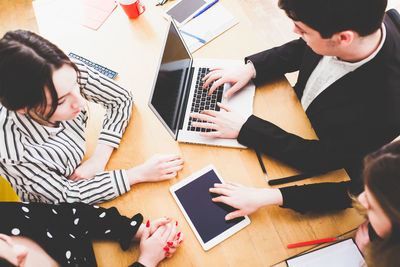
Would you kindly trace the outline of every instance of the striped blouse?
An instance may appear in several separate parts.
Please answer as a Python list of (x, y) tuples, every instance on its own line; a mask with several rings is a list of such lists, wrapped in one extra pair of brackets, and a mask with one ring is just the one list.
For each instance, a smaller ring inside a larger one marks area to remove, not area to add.
[[(84, 132), (88, 118), (87, 110), (83, 109), (75, 119), (61, 122), (57, 128), (44, 126), (34, 121), (25, 115), (17, 112), (11, 111), (0, 105), (0, 175), (7, 179), (19, 197), (23, 201), (52, 203), (69, 202), (83, 202), (89, 204), (99, 203), (110, 200), (127, 192), (130, 188), (125, 170), (104, 171), (96, 174), (95, 178), (75, 182), (67, 179), (81, 163), (86, 149), (86, 144)], [(106, 110), (102, 129), (98, 142), (118, 148), (120, 141), (131, 116), (133, 102), (131, 93), (106, 77), (78, 62), (75, 62), (81, 73), (81, 77), (78, 81), (82, 90), (84, 98), (89, 101), (101, 104)]]

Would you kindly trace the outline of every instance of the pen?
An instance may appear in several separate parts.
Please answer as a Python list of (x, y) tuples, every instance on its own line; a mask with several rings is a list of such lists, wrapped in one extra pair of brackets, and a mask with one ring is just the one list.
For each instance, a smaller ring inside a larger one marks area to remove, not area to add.
[(266, 179), (268, 182), (268, 183), (270, 182), (268, 176), (264, 165), (260, 154), (259, 151), (256, 150), (256, 154), (262, 170)]
[(202, 43), (206, 43), (207, 42), (203, 39), (197, 36), (182, 30), (180, 30), (180, 32), (196, 39)]
[(220, 0), (214, 0), (214, 1), (210, 3), (197, 13), (192, 17), (195, 18), (201, 14), (212, 6)]
[(277, 185), (292, 182), (301, 180), (309, 178), (318, 175), (314, 173), (302, 173), (304, 174), (300, 174), (286, 177), (274, 179), (269, 181), (268, 184), (271, 185)]
[(304, 242), (292, 244), (287, 245), (287, 248), (293, 248), (302, 246), (306, 246), (310, 245), (323, 243), (336, 241), (341, 240), (344, 238), (342, 237), (333, 237), (335, 238), (330, 238), (315, 240)]

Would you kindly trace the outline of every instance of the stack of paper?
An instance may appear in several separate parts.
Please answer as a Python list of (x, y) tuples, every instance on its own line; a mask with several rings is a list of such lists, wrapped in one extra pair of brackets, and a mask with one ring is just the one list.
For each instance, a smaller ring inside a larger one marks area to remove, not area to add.
[[(218, 4), (216, 4), (197, 17), (191, 20), (180, 28), (181, 30), (196, 36), (208, 42), (215, 38), (227, 30), (235, 25), (239, 22), (231, 13), (222, 6)], [(201, 41), (186, 34), (182, 34), (182, 36), (191, 53), (192, 53), (204, 45)]]

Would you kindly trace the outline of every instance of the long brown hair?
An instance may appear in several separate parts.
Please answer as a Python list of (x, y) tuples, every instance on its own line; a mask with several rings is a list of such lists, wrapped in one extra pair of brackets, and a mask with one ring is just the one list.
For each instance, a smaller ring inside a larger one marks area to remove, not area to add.
[(395, 141), (370, 154), (365, 157), (363, 174), (365, 186), (366, 186), (382, 208), (384, 212), (388, 217), (392, 225), (392, 229), (390, 235), (381, 240), (375, 240), (368, 245), (366, 253), (366, 258), (368, 266), (399, 266), (400, 262), (400, 141)]

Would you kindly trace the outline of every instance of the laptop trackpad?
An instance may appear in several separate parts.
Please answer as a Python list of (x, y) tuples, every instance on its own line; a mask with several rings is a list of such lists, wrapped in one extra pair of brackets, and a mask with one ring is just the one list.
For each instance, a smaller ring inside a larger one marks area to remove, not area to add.
[[(253, 112), (253, 107), (255, 91), (255, 85), (250, 81), (245, 87), (238, 91), (230, 97), (228, 98), (223, 97), (222, 102), (224, 104), (231, 108), (231, 109), (239, 112), (244, 115), (251, 115)], [(225, 84), (224, 89), (224, 94), (231, 88), (231, 84)]]

